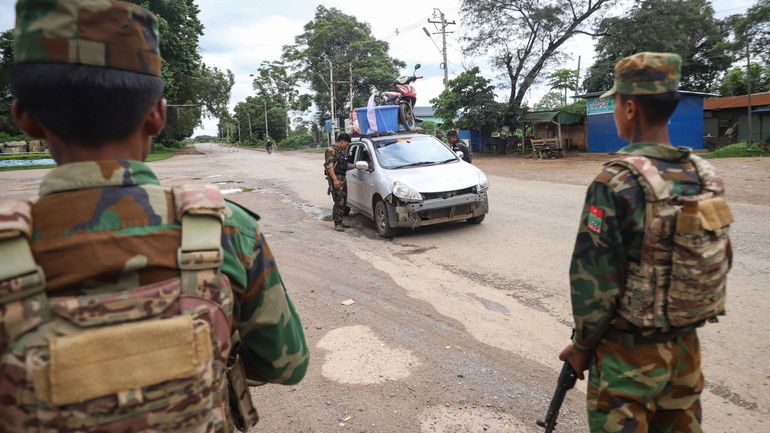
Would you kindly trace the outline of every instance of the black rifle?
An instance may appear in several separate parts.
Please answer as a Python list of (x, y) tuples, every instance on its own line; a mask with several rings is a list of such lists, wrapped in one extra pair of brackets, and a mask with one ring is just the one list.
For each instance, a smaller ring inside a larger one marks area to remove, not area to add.
[(577, 376), (575, 371), (569, 362), (565, 362), (559, 376), (556, 390), (552, 398), (544, 421), (537, 420), (537, 426), (545, 428), (545, 433), (553, 433), (557, 424), (557, 420), (559, 413), (567, 392), (576, 386)]

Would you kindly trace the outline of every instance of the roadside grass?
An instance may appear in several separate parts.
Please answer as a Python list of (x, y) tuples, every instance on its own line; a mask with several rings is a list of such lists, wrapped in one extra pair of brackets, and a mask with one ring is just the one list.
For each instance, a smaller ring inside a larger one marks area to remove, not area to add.
[(726, 146), (704, 154), (702, 156), (708, 159), (721, 158), (748, 157), (765, 157), (770, 156), (770, 151), (757, 144), (747, 145), (749, 144), (745, 143), (737, 143)]
[[(163, 149), (152, 152), (148, 156), (146, 162), (151, 163), (166, 160), (174, 156), (180, 149), (176, 149), (172, 150), (168, 149)], [(41, 159), (50, 158), (50, 154), (29, 154), (19, 155), (10, 154), (0, 156), (0, 161), (5, 160), (20, 160)], [(49, 164), (45, 165), (23, 166), (0, 167), (0, 172), (23, 170), (46, 169), (55, 168), (56, 164)]]
[(24, 154), (0, 154), (0, 161), (13, 160), (25, 160), (44, 159), (51, 158), (50, 154), (46, 153), (26, 153)]

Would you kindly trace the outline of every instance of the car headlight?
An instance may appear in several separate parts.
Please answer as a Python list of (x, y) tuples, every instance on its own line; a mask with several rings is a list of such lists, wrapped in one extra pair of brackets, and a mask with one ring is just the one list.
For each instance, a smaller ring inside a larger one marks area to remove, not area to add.
[(408, 202), (413, 202), (422, 201), (423, 199), (420, 193), (409, 186), (399, 181), (394, 181), (392, 188), (392, 192), (394, 196), (403, 201)]
[(479, 170), (479, 191), (481, 192), (485, 191), (489, 189), (489, 181), (487, 177), (483, 172)]

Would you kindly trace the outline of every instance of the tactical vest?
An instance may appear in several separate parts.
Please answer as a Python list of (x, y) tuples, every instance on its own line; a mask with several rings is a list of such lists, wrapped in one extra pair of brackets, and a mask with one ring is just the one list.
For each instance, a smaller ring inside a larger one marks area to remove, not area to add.
[(0, 354), (0, 431), (9, 433), (74, 431), (83, 432), (232, 432), (232, 420), (246, 427), (255, 424), (257, 418), (246, 383), (242, 363), (233, 353), (231, 331), (234, 299), (228, 278), (219, 271), (223, 261), (221, 237), (225, 203), (220, 191), (214, 186), (185, 186), (172, 189), (177, 220), (181, 222), (181, 243), (177, 255), (178, 277), (150, 285), (90, 291), (88, 295), (56, 296), (47, 294), (43, 269), (36, 264), (29, 245), (32, 229), (31, 204), (27, 202), (0, 202)]
[(723, 182), (716, 175), (712, 166), (702, 158), (691, 154), (690, 159), (697, 171), (702, 185), (700, 194), (693, 196), (673, 196), (669, 186), (651, 160), (643, 156), (629, 156), (607, 164), (628, 169), (641, 185), (645, 196), (645, 226), (640, 264), (628, 262), (626, 266), (626, 284), (617, 307), (617, 314), (639, 328), (667, 331), (672, 327), (682, 327), (697, 324), (725, 314), (726, 278), (731, 266), (732, 255), (729, 237), (729, 226), (734, 220), (724, 196)]

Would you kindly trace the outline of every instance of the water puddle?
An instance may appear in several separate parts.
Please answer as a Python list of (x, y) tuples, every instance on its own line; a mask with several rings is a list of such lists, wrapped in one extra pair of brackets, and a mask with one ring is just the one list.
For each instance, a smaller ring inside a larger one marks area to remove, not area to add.
[(55, 161), (50, 158), (45, 158), (43, 159), (14, 160), (0, 160), (0, 167), (26, 167), (37, 166), (54, 165)]

